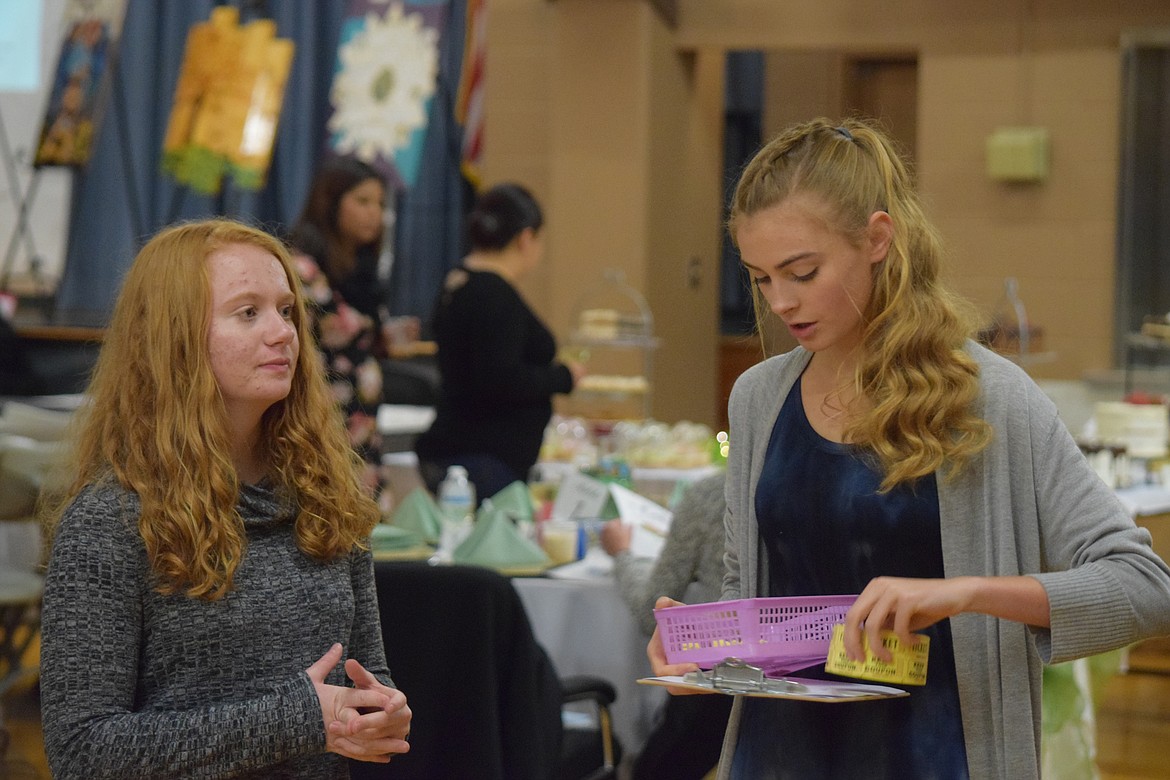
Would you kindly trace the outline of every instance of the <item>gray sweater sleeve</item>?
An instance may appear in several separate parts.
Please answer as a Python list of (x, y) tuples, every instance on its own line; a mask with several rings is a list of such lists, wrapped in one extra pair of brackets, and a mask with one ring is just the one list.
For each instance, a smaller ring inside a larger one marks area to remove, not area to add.
[[(179, 710), (143, 710), (139, 707), (145, 684), (139, 672), (140, 656), (149, 628), (144, 596), (150, 589), (145, 549), (125, 502), (91, 492), (83, 493), (63, 518), (55, 539), (44, 592), (41, 694), (46, 751), (55, 777), (80, 778), (180, 777), (223, 778), (246, 775), (291, 758), (323, 752), (325, 740), (321, 711), (312, 683), (303, 672), (229, 702), (210, 705), (194, 690)], [(201, 644), (217, 638), (206, 635), (192, 636), (189, 648), (175, 648), (176, 655), (198, 656)]]
[(357, 660), (382, 683), (390, 687), (397, 687), (393, 682), (387, 663), (380, 623), (380, 615), (377, 598), (372, 553), (368, 551), (354, 551), (352, 555), (352, 578), (355, 603), (354, 620), (346, 655)]
[[(1032, 433), (1035, 443), (1034, 477), (1037, 502), (1040, 508), (1043, 570), (1033, 575), (1044, 585), (1050, 604), (1050, 630), (1036, 632), (1037, 646), (1046, 662), (1055, 663), (1110, 650), (1145, 637), (1170, 633), (1170, 569), (1152, 550), (1150, 532), (1136, 526), (1112, 490), (1098, 478), (1056, 414), (1037, 414)], [(1036, 389), (1028, 388), (1032, 404), (1046, 412), (1051, 403)]]

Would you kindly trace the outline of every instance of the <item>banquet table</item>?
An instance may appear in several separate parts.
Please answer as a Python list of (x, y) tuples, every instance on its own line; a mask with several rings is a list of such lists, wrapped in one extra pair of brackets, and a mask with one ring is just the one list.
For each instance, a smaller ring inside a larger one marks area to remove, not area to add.
[[(649, 637), (643, 634), (620, 595), (610, 570), (612, 563), (598, 547), (583, 561), (550, 571), (546, 576), (513, 576), (512, 581), (523, 603), (538, 642), (544, 647), (561, 677), (586, 674), (602, 678), (612, 683), (618, 696), (611, 710), (615, 730), (627, 754), (637, 754), (656, 723), (656, 716), (669, 694), (660, 687), (639, 685), (636, 680), (653, 675), (645, 653)], [(716, 467), (690, 469), (634, 469), (633, 488), (642, 495), (665, 503), (678, 483), (689, 483), (713, 472)], [(400, 500), (422, 485), (414, 452), (385, 452), (383, 462), (390, 473), (390, 488)], [(418, 429), (433, 410), (403, 407), (380, 409), (379, 429), (385, 432)], [(571, 464), (542, 464), (542, 474), (560, 479), (576, 469)], [(420, 557), (417, 550), (375, 552), (375, 559), (398, 560)], [(580, 576), (569, 576), (563, 572), (573, 566)], [(499, 570), (510, 577), (518, 572)]]
[(668, 694), (661, 688), (636, 684), (637, 679), (652, 675), (645, 651), (648, 638), (640, 630), (618, 592), (612, 577), (606, 575), (585, 579), (563, 579), (548, 577), (513, 578), (513, 583), (524, 604), (537, 640), (551, 656), (559, 676), (590, 674), (606, 679), (616, 688), (617, 698), (611, 711), (616, 733), (626, 753), (633, 754), (640, 750), (655, 722), (655, 716)]

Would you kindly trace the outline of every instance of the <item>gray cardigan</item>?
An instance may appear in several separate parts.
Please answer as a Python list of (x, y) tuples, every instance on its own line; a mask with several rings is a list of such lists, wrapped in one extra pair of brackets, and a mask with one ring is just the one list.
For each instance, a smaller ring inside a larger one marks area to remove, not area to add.
[[(1151, 551), (1149, 532), (1136, 526), (1114, 494), (1092, 471), (1050, 401), (1020, 368), (972, 342), (967, 349), (980, 366), (980, 413), (994, 428), (994, 440), (956, 479), (938, 478), (944, 567), (947, 577), (1032, 575), (1044, 585), (1050, 604), (1051, 628), (1042, 630), (970, 612), (950, 618), (968, 762), (971, 780), (1039, 778), (1042, 663), (1056, 663), (1107, 651), (1153, 635), (1170, 634), (1170, 569)], [(769, 438), (782, 403), (812, 355), (800, 348), (752, 367), (736, 382), (729, 404), (731, 450), (728, 470), (724, 599), (755, 597), (767, 591), (766, 557), (759, 539), (753, 501)], [(739, 701), (729, 723), (719, 777), (727, 777), (739, 720)]]
[[(347, 778), (346, 760), (325, 752), (325, 734), (320, 704), (305, 670), (336, 642), (386, 684), (391, 684), (383, 651), (370, 553), (357, 551), (331, 563), (319, 563), (300, 552), (293, 541), (291, 509), (281, 505), (269, 491), (245, 487), (238, 506), (247, 532), (247, 549), (235, 575), (233, 590), (218, 602), (157, 593), (138, 526), (138, 498), (133, 494), (109, 486), (84, 489), (67, 511), (56, 534), (44, 592), (41, 692), (46, 753), (55, 778)], [(340, 662), (326, 682), (348, 684)]]

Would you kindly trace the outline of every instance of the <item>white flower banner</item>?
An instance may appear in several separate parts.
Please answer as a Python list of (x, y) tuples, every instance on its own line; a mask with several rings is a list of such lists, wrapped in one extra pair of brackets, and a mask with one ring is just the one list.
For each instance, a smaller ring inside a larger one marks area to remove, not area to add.
[(327, 125), (331, 146), (337, 153), (356, 156), (384, 172), (393, 189), (409, 189), (417, 178), (438, 71), (440, 32), (445, 24), (449, 0), (351, 0), (342, 26), (335, 73), (330, 97), (333, 110)]

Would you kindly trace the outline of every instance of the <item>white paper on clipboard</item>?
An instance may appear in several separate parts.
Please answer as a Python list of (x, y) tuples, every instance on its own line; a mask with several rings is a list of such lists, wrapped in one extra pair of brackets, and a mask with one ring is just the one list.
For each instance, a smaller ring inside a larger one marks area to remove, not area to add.
[(631, 553), (638, 557), (657, 558), (661, 551), (672, 522), (673, 516), (671, 511), (625, 487), (610, 483), (609, 488), (622, 521), (633, 527), (630, 549)]
[(663, 686), (700, 691), (706, 693), (800, 700), (827, 703), (840, 703), (904, 697), (909, 695), (907, 691), (882, 685), (785, 678), (794, 684), (793, 690), (759, 691), (738, 691), (724, 690), (705, 684), (690, 682), (679, 676), (664, 676), (638, 679), (639, 684)]

